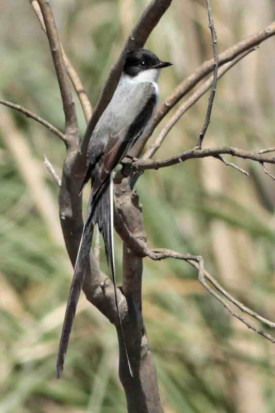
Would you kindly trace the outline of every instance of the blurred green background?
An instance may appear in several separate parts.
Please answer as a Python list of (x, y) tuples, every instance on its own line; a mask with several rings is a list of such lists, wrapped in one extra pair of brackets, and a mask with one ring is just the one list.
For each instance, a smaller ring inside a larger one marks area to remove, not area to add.
[[(58, 190), (43, 165), (45, 153), (60, 175), (64, 156), (64, 146), (55, 136), (31, 120), (0, 106), (0, 123), (1, 212), (0, 221), (0, 413), (124, 412), (126, 408), (125, 398), (117, 377), (118, 354), (116, 332), (107, 320), (82, 297), (68, 353), (64, 377), (58, 382), (55, 378), (55, 360), (72, 270), (65, 251), (60, 230), (57, 205)], [(150, 245), (203, 255), (208, 270), (237, 297), (263, 315), (275, 318), (275, 251), (275, 183), (265, 175), (259, 165), (237, 160), (237, 164), (250, 172), (249, 178), (213, 159), (191, 161), (163, 170), (145, 172), (137, 186), (143, 205), (146, 228)], [(226, 313), (222, 306), (206, 293), (198, 283), (196, 273), (185, 263), (177, 261), (152, 262), (145, 259), (144, 278), (144, 315), (157, 369), (165, 412), (212, 413), (220, 412), (275, 413), (274, 370), (275, 346), (249, 330)], [(63, 130), (64, 119), (60, 98), (46, 39), (28, 0), (11, 0), (0, 3), (0, 96), (29, 108)], [(274, 146), (275, 78), (275, 39), (271, 38), (219, 81), (211, 124), (204, 145), (228, 145), (250, 149), (256, 149)], [(79, 73), (94, 104), (104, 80), (132, 26), (148, 1), (140, 0), (51, 0), (64, 47)], [(176, 85), (212, 54), (205, 4), (203, 0), (175, 0), (146, 45), (163, 59), (173, 61), (174, 67), (164, 71), (160, 79), (161, 99), (171, 93)], [(275, 19), (275, 0), (213, 0), (213, 8), (220, 51), (263, 27)], [(196, 141), (205, 115), (207, 100), (206, 95), (180, 122), (169, 135), (156, 157), (162, 158), (192, 147)], [(121, 242), (117, 240), (117, 263), (121, 265)], [(78, 106), (81, 131), (85, 130), (85, 121)]]

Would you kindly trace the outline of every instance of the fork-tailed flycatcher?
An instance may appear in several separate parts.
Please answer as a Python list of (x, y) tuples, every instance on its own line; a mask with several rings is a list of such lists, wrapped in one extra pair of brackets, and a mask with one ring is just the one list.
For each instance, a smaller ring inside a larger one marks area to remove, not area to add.
[(171, 63), (160, 61), (158, 57), (149, 50), (137, 49), (127, 52), (123, 71), (119, 83), (111, 100), (97, 124), (91, 136), (88, 149), (87, 173), (84, 182), (92, 181), (92, 188), (87, 215), (80, 243), (70, 290), (61, 337), (57, 361), (57, 377), (61, 377), (66, 351), (80, 293), (84, 280), (92, 242), (94, 226), (97, 225), (103, 237), (107, 259), (111, 272), (114, 285), (116, 307), (118, 314), (119, 328), (131, 376), (132, 372), (124, 337), (121, 319), (118, 307), (114, 261), (113, 230), (113, 191), (112, 172), (140, 137), (152, 117), (158, 98), (158, 87), (157, 82), (160, 70), (171, 65)]

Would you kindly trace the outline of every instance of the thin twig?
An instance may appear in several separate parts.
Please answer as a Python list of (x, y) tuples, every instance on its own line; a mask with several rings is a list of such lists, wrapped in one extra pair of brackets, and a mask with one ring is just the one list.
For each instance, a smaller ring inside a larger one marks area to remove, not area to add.
[(264, 162), (260, 162), (260, 164), (265, 174), (273, 180), (275, 181), (275, 176), (270, 173), (267, 169), (264, 164)]
[[(181, 118), (209, 89), (213, 83), (213, 79), (209, 79), (203, 83), (202, 86), (195, 91), (179, 108), (174, 115), (168, 122), (164, 127), (159, 134), (155, 139), (153, 143), (148, 149), (143, 156), (142, 159), (147, 159), (152, 157), (160, 147), (164, 140), (175, 125)], [(239, 56), (233, 61), (228, 63), (223, 67), (218, 69), (218, 80), (228, 71), (241, 60), (256, 49), (254, 47), (243, 54)]]
[(46, 168), (49, 172), (55, 183), (60, 187), (61, 187), (61, 180), (57, 173), (56, 172), (53, 166), (46, 156), (45, 154), (44, 157), (44, 163)]
[(211, 88), (211, 92), (209, 98), (207, 110), (204, 123), (197, 142), (196, 147), (201, 148), (203, 140), (210, 124), (214, 100), (216, 92), (218, 76), (218, 53), (217, 36), (215, 28), (211, 5), (211, 0), (206, 0), (208, 13), (209, 26), (211, 33), (213, 53), (214, 62), (213, 77), (213, 82)]
[(275, 151), (275, 147), (270, 148), (264, 149), (263, 149), (259, 151), (259, 154), (263, 154), (273, 152)]
[(233, 163), (226, 161), (221, 155), (217, 155), (215, 158), (219, 159), (222, 162), (227, 166), (232, 167), (234, 169), (235, 169), (240, 172), (247, 176), (249, 176), (249, 173), (240, 167), (236, 165)]
[[(72, 84), (79, 99), (86, 121), (90, 120), (92, 113), (92, 106), (87, 93), (79, 76), (73, 65), (70, 61), (61, 43), (61, 50), (66, 68), (68, 74), (70, 78)], [(31, 5), (40, 23), (42, 29), (46, 34), (46, 29), (43, 17), (40, 6), (37, 0), (30, 0)]]
[(66, 138), (64, 134), (58, 129), (50, 123), (36, 114), (20, 105), (18, 105), (4, 99), (0, 99), (0, 104), (1, 104), (16, 110), (22, 113), (29, 118), (30, 118), (41, 124), (53, 133), (58, 137), (64, 142), (66, 142)]

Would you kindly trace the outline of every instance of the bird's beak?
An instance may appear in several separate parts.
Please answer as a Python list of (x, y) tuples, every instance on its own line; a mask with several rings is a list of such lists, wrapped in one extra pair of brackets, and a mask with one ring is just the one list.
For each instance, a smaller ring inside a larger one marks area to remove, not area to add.
[(154, 68), (159, 69), (171, 66), (173, 64), (169, 62), (163, 62), (161, 61), (155, 65)]

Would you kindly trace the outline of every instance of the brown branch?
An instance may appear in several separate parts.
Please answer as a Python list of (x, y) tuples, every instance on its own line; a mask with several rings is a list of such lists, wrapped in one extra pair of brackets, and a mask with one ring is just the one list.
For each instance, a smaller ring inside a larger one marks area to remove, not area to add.
[(211, 33), (213, 53), (214, 64), (213, 71), (213, 80), (211, 88), (211, 92), (209, 97), (208, 104), (204, 124), (201, 131), (199, 135), (198, 141), (196, 147), (201, 148), (203, 140), (210, 124), (214, 100), (216, 92), (217, 83), (218, 77), (218, 55), (217, 36), (215, 28), (211, 5), (211, 0), (206, 0), (208, 13), (209, 26)]
[(41, 124), (53, 133), (58, 137), (64, 142), (66, 143), (66, 138), (64, 134), (58, 129), (49, 122), (37, 115), (33, 112), (25, 108), (20, 105), (18, 105), (4, 99), (0, 99), (0, 104), (1, 104), (16, 110), (21, 113), (22, 113), (27, 117), (32, 119)]
[(261, 154), (273, 152), (275, 151), (275, 147), (270, 148), (264, 149), (263, 149), (258, 152)]
[[(156, 127), (161, 121), (178, 102), (189, 92), (204, 78), (212, 72), (215, 64), (214, 59), (210, 59), (197, 68), (193, 73), (182, 82), (178, 86), (175, 90), (162, 104), (159, 108), (150, 127), (139, 141), (135, 148), (135, 156), (138, 156), (147, 141), (152, 134)], [(262, 43), (262, 42), (275, 35), (275, 22), (273, 22), (263, 30), (253, 34), (231, 47), (220, 53), (218, 57), (219, 67), (220, 67), (236, 58), (240, 55)]]
[[(148, 149), (143, 156), (142, 159), (147, 159), (152, 157), (160, 147), (164, 140), (172, 129), (181, 118), (209, 89), (213, 83), (213, 79), (209, 79), (203, 83), (202, 86), (195, 91), (179, 108), (174, 115), (168, 122), (164, 127), (159, 134), (155, 139), (153, 143)], [(237, 57), (235, 60), (224, 65), (224, 67), (218, 69), (218, 80), (242, 59), (256, 49), (252, 48), (242, 55)]]
[[(125, 236), (123, 247), (123, 292), (129, 304), (129, 310), (126, 321), (123, 325), (127, 348), (133, 371), (133, 378), (129, 378), (129, 373), (120, 341), (120, 378), (125, 390), (129, 412), (152, 412), (161, 413), (162, 409), (157, 385), (156, 372), (153, 364), (152, 357), (144, 324), (142, 309), (142, 282), (143, 262), (142, 258), (145, 254), (145, 250), (142, 252), (144, 244), (146, 247), (146, 235), (144, 229), (143, 217), (138, 195), (132, 192), (129, 183), (129, 179), (123, 179), (120, 184), (115, 185), (116, 195), (116, 204), (115, 227), (119, 234)], [(129, 234), (133, 241), (138, 239), (141, 246), (138, 250), (129, 248)]]
[(68, 144), (76, 143), (76, 139), (78, 135), (78, 130), (75, 106), (70, 86), (62, 53), (57, 29), (54, 17), (49, 0), (38, 0), (44, 20), (47, 36), (49, 43), (54, 65), (62, 99), (63, 106), (65, 117), (65, 133)]
[(267, 169), (264, 164), (264, 162), (260, 162), (260, 164), (265, 174), (273, 180), (275, 181), (275, 176), (270, 173)]
[(215, 158), (219, 160), (227, 166), (232, 167), (232, 168), (237, 170), (238, 171), (247, 176), (249, 176), (249, 173), (242, 168), (241, 168), (233, 163), (229, 162), (222, 157), (221, 155), (217, 155)]
[[(196, 148), (186, 151), (179, 155), (163, 160), (154, 160), (148, 159), (135, 161), (129, 164), (129, 168), (134, 172), (143, 170), (152, 169), (156, 170), (165, 167), (171, 166), (180, 163), (182, 163), (190, 159), (202, 158), (209, 157), (215, 157), (226, 154), (245, 159), (247, 159), (262, 163), (266, 163), (275, 164), (275, 157), (270, 157), (263, 155), (258, 152), (246, 151), (246, 150), (230, 147), (222, 147), (214, 148), (200, 149)], [(124, 165), (127, 173), (128, 164)]]
[[(79, 99), (86, 121), (90, 120), (92, 113), (92, 106), (86, 91), (85, 90), (80, 78), (72, 63), (70, 61), (61, 43), (60, 45), (62, 54), (68, 75)], [(46, 29), (43, 17), (40, 6), (37, 0), (30, 0), (31, 5), (40, 23), (42, 29), (46, 34)]]
[(78, 128), (75, 108), (70, 85), (62, 53), (55, 21), (49, 1), (45, 0), (38, 0), (44, 23), (59, 86), (65, 115), (65, 132), (67, 143), (67, 154), (64, 165), (59, 200), (59, 211), (61, 219), (61, 223), (66, 246), (71, 261), (74, 265), (82, 230), (82, 199), (79, 195), (80, 189), (80, 179), (78, 170), (84, 169), (81, 163), (78, 155), (79, 149), (79, 143)]
[[(202, 257), (189, 254), (182, 254), (172, 250), (166, 249), (149, 249), (144, 242), (144, 240), (133, 234), (131, 234), (131, 249), (136, 254), (140, 254), (142, 250), (142, 255), (146, 256), (156, 261), (169, 258), (181, 260), (184, 260), (198, 270), (199, 280), (206, 290), (222, 304), (231, 315), (239, 320), (249, 328), (273, 343), (275, 343), (275, 338), (253, 324), (234, 310), (225, 300), (226, 299), (238, 308), (242, 312), (247, 314), (256, 320), (272, 328), (275, 328), (275, 324), (274, 322), (263, 317), (237, 300), (224, 289), (205, 269), (203, 259)], [(123, 238), (126, 233), (126, 238), (124, 238), (124, 242), (129, 241), (128, 232), (130, 232), (129, 226), (125, 231), (125, 223), (120, 222), (119, 233)], [(214, 289), (207, 283), (208, 280)], [(222, 298), (223, 295), (225, 299)]]

